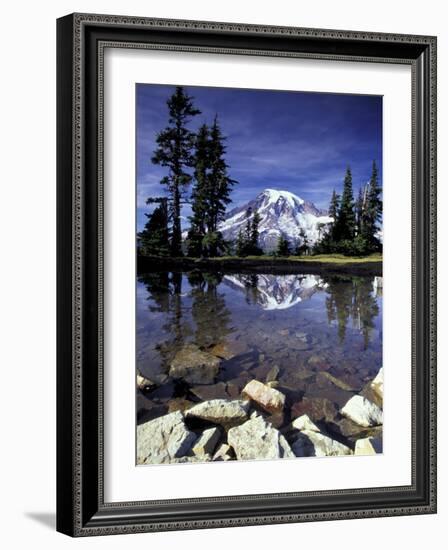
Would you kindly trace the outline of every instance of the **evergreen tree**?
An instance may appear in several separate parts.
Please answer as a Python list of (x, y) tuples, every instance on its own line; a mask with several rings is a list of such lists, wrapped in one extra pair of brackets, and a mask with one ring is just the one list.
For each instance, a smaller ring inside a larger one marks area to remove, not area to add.
[(253, 215), (251, 227), (250, 226), (249, 253), (251, 255), (261, 255), (262, 251), (258, 244), (259, 234), (259, 226), (261, 219), (260, 215), (256, 210)]
[(242, 257), (246, 255), (246, 243), (243, 232), (240, 228), (237, 238), (236, 243), (236, 248), (235, 252), (238, 257)]
[(204, 124), (200, 128), (195, 143), (195, 151), (193, 159), (195, 185), (191, 197), (193, 214), (190, 218), (191, 225), (188, 250), (195, 255), (217, 256), (218, 251), (225, 249), (225, 243), (218, 229), (218, 225), (224, 218), (227, 205), (230, 201), (230, 191), (235, 182), (228, 175), (228, 166), (225, 160), (225, 148), (224, 144), (225, 138), (222, 133), (216, 116), (211, 129)]
[(197, 257), (202, 256), (204, 250), (203, 245), (203, 241), (206, 231), (207, 199), (209, 184), (210, 152), (210, 131), (205, 123), (199, 129), (195, 140), (194, 167), (194, 175), (195, 183), (191, 194), (192, 214), (189, 219), (191, 224), (187, 239), (188, 255)]
[(276, 255), (281, 256), (289, 256), (291, 253), (290, 246), (288, 241), (284, 236), (282, 233), (279, 238), (277, 246)]
[(224, 220), (227, 205), (231, 202), (230, 195), (232, 188), (236, 181), (230, 178), (228, 174), (228, 165), (225, 160), (225, 156), (226, 148), (224, 144), (226, 138), (222, 135), (217, 116), (215, 116), (214, 122), (210, 130), (209, 153), (210, 151), (210, 171), (207, 189), (207, 205), (206, 220), (208, 239), (209, 255), (214, 256), (218, 253), (218, 249), (222, 240), (222, 236), (217, 229), (220, 222)]
[(356, 235), (361, 235), (363, 231), (363, 225), (365, 208), (365, 198), (366, 188), (360, 187), (358, 193), (358, 197), (355, 204), (355, 211), (356, 231)]
[(350, 167), (347, 167), (346, 174), (344, 180), (343, 191), (341, 199), (339, 211), (337, 219), (334, 225), (334, 236), (335, 240), (352, 240), (355, 235), (355, 218), (353, 193), (352, 176)]
[(300, 239), (297, 244), (294, 253), (299, 256), (302, 255), (306, 255), (309, 251), (309, 245), (307, 236), (303, 228), (301, 228), (299, 233)]
[(337, 194), (335, 189), (334, 189), (332, 194), (330, 203), (328, 211), (328, 215), (333, 218), (333, 223), (336, 223), (338, 217), (340, 202), (340, 196)]
[(378, 181), (378, 169), (374, 160), (372, 168), (372, 174), (369, 183), (368, 190), (366, 194), (365, 207), (363, 217), (363, 227), (362, 234), (366, 241), (370, 250), (377, 250), (381, 248), (381, 245), (376, 236), (378, 229), (378, 225), (382, 220), (382, 211), (381, 188)]
[(140, 253), (145, 256), (169, 256), (169, 250), (168, 212), (167, 198), (158, 198), (156, 199), (148, 199), (146, 203), (160, 203), (151, 214), (144, 214), (148, 219), (142, 232), (138, 233), (139, 241), (139, 245)]
[(169, 122), (167, 127), (158, 134), (156, 139), (157, 147), (152, 158), (152, 163), (168, 168), (168, 174), (162, 178), (161, 184), (166, 186), (169, 197), (169, 217), (172, 224), (170, 244), (170, 250), (173, 257), (182, 255), (181, 205), (181, 200), (186, 189), (191, 182), (192, 176), (187, 170), (193, 163), (192, 148), (195, 134), (186, 127), (192, 117), (201, 112), (193, 106), (193, 98), (188, 95), (182, 87), (177, 87), (173, 95), (168, 99), (167, 104), (169, 112)]

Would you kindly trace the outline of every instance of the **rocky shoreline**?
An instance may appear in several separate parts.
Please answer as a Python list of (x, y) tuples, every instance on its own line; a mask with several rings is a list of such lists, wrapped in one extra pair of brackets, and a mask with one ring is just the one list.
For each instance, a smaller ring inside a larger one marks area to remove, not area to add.
[[(271, 368), (262, 381), (254, 378), (246, 380), (241, 389), (225, 387), (222, 397), (216, 397), (219, 392), (214, 383), (222, 362), (233, 358), (224, 345), (218, 345), (209, 350), (203, 350), (193, 344), (188, 344), (176, 353), (169, 366), (169, 378), (179, 383), (203, 388), (201, 402), (196, 402), (186, 399), (171, 400), (168, 412), (137, 425), (137, 464), (156, 464), (268, 459), (321, 456), (371, 455), (382, 452), (382, 429), (383, 369), (361, 388), (352, 387), (348, 382), (325, 371), (317, 373), (321, 379), (341, 393), (345, 398), (338, 403), (325, 397), (301, 395), (278, 380), (279, 368)], [(137, 373), (137, 385), (139, 393), (151, 395), (159, 385)], [(207, 399), (207, 389), (211, 383), (213, 390)]]

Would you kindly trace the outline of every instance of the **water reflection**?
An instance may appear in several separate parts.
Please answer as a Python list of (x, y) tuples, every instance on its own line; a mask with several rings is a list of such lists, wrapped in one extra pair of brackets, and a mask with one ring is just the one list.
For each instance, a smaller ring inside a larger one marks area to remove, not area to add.
[(217, 290), (222, 280), (222, 276), (218, 273), (205, 273), (192, 271), (188, 275), (188, 279), (191, 289), (192, 306), (191, 308), (192, 318), (196, 327), (195, 334), (195, 343), (200, 347), (209, 347), (224, 340), (226, 336), (232, 332), (231, 325), (231, 314), (229, 310), (226, 306), (225, 295)]
[[(341, 407), (351, 395), (344, 387), (361, 388), (376, 375), (382, 364), (382, 281), (380, 277), (250, 274), (233, 274), (209, 273), (194, 270), (187, 273), (156, 272), (139, 275), (137, 289), (137, 326), (136, 345), (138, 370), (157, 385), (144, 399), (139, 393), (139, 420), (153, 418), (187, 402), (215, 398), (238, 399), (245, 384), (253, 378), (264, 382), (274, 376), (292, 404), (303, 397), (327, 399)], [(223, 359), (219, 371), (211, 384), (200, 384), (172, 378), (170, 368), (176, 355), (192, 344), (206, 352), (216, 354)], [(324, 374), (328, 374), (340, 380), (338, 387)]]
[[(139, 281), (146, 289), (147, 311), (161, 315), (163, 321), (160, 327), (167, 338), (156, 344), (160, 352), (166, 356), (171, 351), (177, 349), (187, 341), (192, 341), (204, 349), (222, 341), (235, 330), (234, 324), (258, 316), (257, 311), (272, 312), (271, 322), (281, 324), (282, 311), (294, 310), (299, 321), (301, 308), (305, 308), (305, 302), (312, 302), (312, 312), (307, 321), (310, 330), (321, 317), (321, 313), (325, 310), (328, 326), (336, 328), (337, 340), (341, 344), (345, 341), (348, 327), (362, 335), (364, 350), (368, 347), (380, 309), (382, 277), (295, 275), (249, 274), (226, 274), (192, 271), (186, 274), (163, 272), (149, 273), (139, 276)], [(243, 299), (247, 307), (242, 310), (238, 296)], [(306, 307), (308, 314), (311, 307)]]

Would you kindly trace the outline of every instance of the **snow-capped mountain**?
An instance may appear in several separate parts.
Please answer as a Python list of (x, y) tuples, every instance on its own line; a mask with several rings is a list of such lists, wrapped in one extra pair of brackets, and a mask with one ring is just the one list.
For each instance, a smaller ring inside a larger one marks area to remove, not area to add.
[(313, 203), (304, 200), (290, 192), (271, 189), (264, 189), (256, 198), (241, 206), (230, 211), (224, 221), (219, 228), (225, 240), (235, 241), (240, 230), (244, 230), (247, 221), (246, 214), (249, 207), (253, 212), (257, 211), (261, 219), (259, 226), (259, 246), (266, 251), (274, 250), (277, 246), (281, 234), (293, 245), (302, 244), (303, 240), (301, 234), (302, 229), (305, 234), (309, 244), (313, 244), (321, 238), (329, 224), (334, 220), (319, 209)]
[[(256, 276), (254, 285), (254, 279), (243, 275), (234, 274), (236, 275), (224, 275), (223, 283), (234, 289), (247, 293), (249, 291), (250, 297), (258, 303), (263, 309), (268, 310), (287, 309), (305, 300), (310, 299), (315, 292), (325, 289), (327, 285), (321, 278), (315, 275), (291, 275), (281, 276), (261, 274)], [(255, 285), (255, 292), (251, 289)]]

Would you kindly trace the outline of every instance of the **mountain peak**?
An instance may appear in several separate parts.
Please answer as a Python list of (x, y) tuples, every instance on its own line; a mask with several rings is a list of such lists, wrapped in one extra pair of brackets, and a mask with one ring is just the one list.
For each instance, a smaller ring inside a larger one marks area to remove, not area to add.
[(302, 205), (305, 201), (296, 195), (288, 191), (267, 188), (258, 196), (264, 196), (268, 198), (270, 202), (278, 202), (281, 198), (287, 202), (292, 206), (297, 205), (295, 204)]
[(253, 199), (245, 204), (230, 211), (224, 221), (219, 228), (226, 240), (235, 241), (240, 230), (244, 229), (247, 219), (247, 211), (251, 208), (252, 214), (256, 211), (260, 215), (259, 232), (259, 245), (266, 251), (270, 251), (276, 248), (279, 238), (282, 234), (293, 246), (303, 243), (305, 234), (308, 244), (312, 244), (321, 239), (325, 226), (334, 221), (312, 203), (303, 199), (289, 191), (266, 188)]

